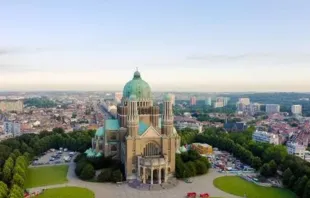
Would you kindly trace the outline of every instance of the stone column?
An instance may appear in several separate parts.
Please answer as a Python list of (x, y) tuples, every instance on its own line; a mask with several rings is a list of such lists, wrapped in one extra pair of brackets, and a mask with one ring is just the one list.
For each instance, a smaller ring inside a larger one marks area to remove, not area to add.
[(145, 172), (146, 174), (145, 167), (143, 167), (143, 176), (142, 174), (143, 180), (144, 185), (146, 182), (146, 176)]
[(151, 185), (153, 185), (153, 168), (151, 168)]
[(158, 184), (161, 184), (161, 166), (158, 171)]
[(168, 176), (168, 171), (167, 166), (164, 170), (164, 182), (167, 182)]

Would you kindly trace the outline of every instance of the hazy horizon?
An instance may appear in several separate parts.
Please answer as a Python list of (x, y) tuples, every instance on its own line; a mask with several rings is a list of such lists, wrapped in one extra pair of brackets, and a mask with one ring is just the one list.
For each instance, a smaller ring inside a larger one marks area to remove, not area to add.
[(126, 82), (132, 79), (133, 73), (138, 66), (143, 79), (149, 83), (153, 91), (231, 92), (308, 92), (310, 85), (310, 25), (310, 14), (307, 9), (310, 5), (309, 1), (284, 1), (276, 0), (271, 2), (266, 0), (254, 1), (239, 0), (231, 2), (223, 1), (210, 2), (206, 1), (133, 1), (127, 2), (107, 1), (92, 3), (81, 1), (61, 1), (45, 2), (35, 0), (30, 3), (2, 2), (0, 9), (0, 91), (71, 90), (92, 91), (117, 90), (121, 91)]

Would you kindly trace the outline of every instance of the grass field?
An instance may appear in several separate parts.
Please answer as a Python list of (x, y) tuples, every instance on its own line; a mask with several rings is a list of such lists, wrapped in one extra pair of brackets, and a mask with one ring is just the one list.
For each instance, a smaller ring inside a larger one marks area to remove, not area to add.
[(43, 194), (39, 195), (38, 198), (93, 198), (95, 197), (93, 192), (85, 188), (73, 187), (60, 187), (62, 188), (58, 188), (48, 189), (43, 192)]
[(253, 183), (247, 181), (237, 176), (225, 176), (217, 178), (213, 182), (214, 186), (220, 189), (221, 190), (234, 195), (241, 196), (247, 195), (247, 198), (296, 198), (295, 194), (287, 190), (278, 188), (265, 187), (259, 186)]
[(68, 166), (66, 165), (58, 165), (56, 166), (46, 166), (42, 167), (30, 168), (28, 169), (27, 174), (25, 185), (26, 188), (31, 188), (35, 187), (51, 185), (58, 184), (62, 184), (67, 182), (67, 178)]

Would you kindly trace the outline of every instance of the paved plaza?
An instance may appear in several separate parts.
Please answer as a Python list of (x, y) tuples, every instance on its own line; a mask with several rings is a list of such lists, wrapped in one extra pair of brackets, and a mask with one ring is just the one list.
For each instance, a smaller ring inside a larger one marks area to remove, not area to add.
[(69, 167), (68, 176), (68, 183), (66, 184), (49, 186), (31, 189), (31, 191), (35, 191), (44, 188), (44, 189), (51, 188), (67, 186), (76, 186), (83, 187), (87, 188), (91, 190), (95, 193), (96, 198), (106, 198), (108, 197), (123, 198), (179, 198), (186, 197), (187, 192), (205, 193), (209, 193), (213, 197), (232, 198), (236, 198), (239, 196), (234, 196), (221, 191), (213, 186), (213, 180), (217, 177), (224, 176), (224, 174), (220, 174), (215, 170), (212, 169), (207, 175), (202, 176), (193, 178), (193, 183), (186, 183), (180, 180), (176, 187), (170, 189), (158, 191), (143, 191), (135, 189), (129, 186), (126, 183), (119, 185), (108, 183), (102, 183), (86, 182), (81, 180), (77, 178), (74, 172), (75, 167), (75, 163), (70, 163)]

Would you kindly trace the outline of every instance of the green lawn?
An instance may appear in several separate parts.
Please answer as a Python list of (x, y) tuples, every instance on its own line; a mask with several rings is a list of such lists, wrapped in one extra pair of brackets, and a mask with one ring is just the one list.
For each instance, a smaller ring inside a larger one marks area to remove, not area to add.
[(249, 182), (237, 176), (224, 176), (218, 178), (213, 181), (214, 186), (220, 189), (221, 190), (234, 195), (240, 196), (244, 196), (245, 192), (247, 196), (247, 198), (296, 198), (295, 194), (287, 190), (278, 188), (264, 187), (255, 184), (251, 182)]
[(67, 182), (67, 178), (68, 166), (66, 165), (58, 165), (56, 166), (46, 166), (42, 167), (30, 168), (28, 169), (27, 174), (25, 185), (26, 188), (31, 188), (35, 187), (51, 185), (58, 184), (62, 184)]
[(42, 194), (37, 197), (39, 198), (93, 198), (95, 197), (93, 192), (85, 188), (73, 187), (60, 187), (62, 188), (57, 188), (49, 189), (45, 190)]

